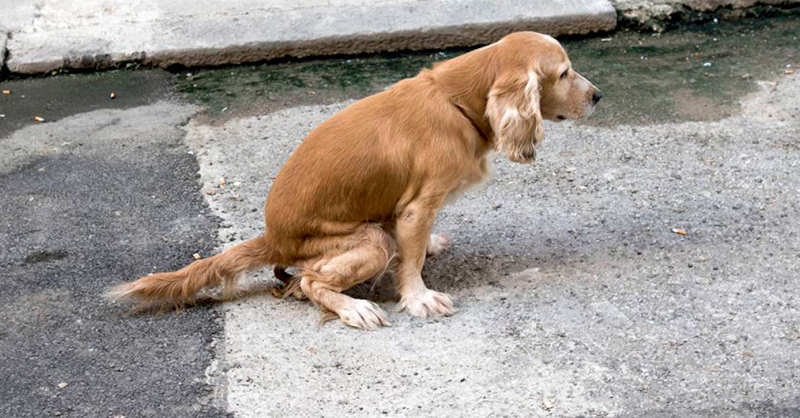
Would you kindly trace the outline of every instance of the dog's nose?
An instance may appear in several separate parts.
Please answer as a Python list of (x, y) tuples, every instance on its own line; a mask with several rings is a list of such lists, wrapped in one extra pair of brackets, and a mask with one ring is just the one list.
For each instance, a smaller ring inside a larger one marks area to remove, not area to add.
[(599, 90), (595, 90), (595, 91), (592, 98), (593, 99), (593, 103), (596, 104), (603, 98), (604, 94)]

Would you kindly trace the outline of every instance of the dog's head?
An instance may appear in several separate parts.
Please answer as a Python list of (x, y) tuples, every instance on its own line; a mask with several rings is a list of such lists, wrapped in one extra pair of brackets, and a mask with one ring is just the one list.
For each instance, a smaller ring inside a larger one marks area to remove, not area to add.
[(489, 91), (486, 104), (486, 115), (494, 132), (495, 146), (498, 150), (504, 150), (510, 160), (523, 163), (533, 162), (536, 155), (536, 148), (544, 138), (542, 120), (562, 121), (568, 119), (581, 119), (589, 116), (603, 95), (601, 91), (573, 69), (566, 53), (558, 41), (549, 36), (533, 32), (517, 32), (488, 47), (486, 51), (491, 58), (487, 65), (493, 66), (495, 76)]

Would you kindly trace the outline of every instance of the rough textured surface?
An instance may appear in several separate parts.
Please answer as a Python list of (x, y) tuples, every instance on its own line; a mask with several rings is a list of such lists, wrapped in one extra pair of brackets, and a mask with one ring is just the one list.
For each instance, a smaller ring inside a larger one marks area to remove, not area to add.
[[(614, 29), (616, 22), (616, 13), (607, 0), (512, 1), (468, 0), (440, 0), (434, 1), (398, 0), (373, 3), (361, 0), (313, 1), (281, 1), (267, 6), (257, 0), (241, 0), (233, 3), (208, 1), (174, 2), (168, 4), (154, 0), (138, 0), (121, 4), (91, 0), (72, 2), (45, 0), (37, 3), (36, 17), (30, 26), (24, 18), (15, 26), (10, 26), (15, 34), (8, 44), (12, 54), (6, 65), (14, 73), (42, 73), (61, 68), (104, 68), (131, 61), (154, 65), (210, 65), (247, 62), (282, 57), (450, 47), (489, 43), (514, 30), (532, 29), (554, 34), (579, 34)], [(12, 8), (27, 9), (31, 0), (16, 3)]]
[(689, 13), (711, 13), (722, 9), (729, 10), (736, 10), (750, 8), (756, 6), (795, 6), (800, 4), (799, 0), (609, 0), (613, 5), (623, 20), (656, 30), (662, 29), (660, 21), (672, 19), (674, 16)]
[(682, 6), (701, 11), (711, 11), (721, 7), (743, 8), (747, 7), (751, 7), (757, 4), (768, 4), (779, 5), (795, 3), (795, 1), (789, 0), (610, 0), (614, 7), (622, 11), (636, 9), (643, 9), (660, 6), (678, 7)]
[[(431, 288), (452, 293), (461, 311), (451, 318), (425, 321), (394, 313), (389, 316), (395, 326), (374, 332), (356, 331), (336, 322), (317, 327), (318, 309), (307, 302), (277, 300), (259, 291), (272, 283), (267, 271), (248, 284), (256, 295), (226, 306), (225, 357), (218, 376), (227, 376), (229, 409), (241, 417), (272, 415), (376, 416), (382, 414), (412, 416), (617, 416), (692, 417), (696, 416), (773, 417), (798, 415), (800, 330), (796, 263), (800, 249), (799, 150), (800, 121), (784, 111), (796, 108), (800, 79), (786, 76), (775, 88), (763, 82), (761, 91), (745, 101), (742, 115), (710, 123), (695, 122), (607, 128), (550, 123), (536, 166), (514, 165), (497, 158), (494, 179), (485, 190), (474, 192), (440, 213), (435, 230), (452, 236), (454, 247), (445, 255), (427, 262), (423, 276)], [(199, 155), (203, 186), (213, 211), (226, 220), (220, 238), (224, 243), (255, 237), (263, 227), (260, 209), (272, 178), (305, 133), (345, 105), (299, 107), (261, 117), (234, 120), (222, 127), (190, 125), (187, 140)], [(395, 303), (388, 278), (371, 293), (369, 284), (354, 289), (355, 296), (370, 297), (390, 313)], [(673, 233), (672, 228), (686, 228), (686, 237)], [(228, 186), (219, 188), (219, 177), (226, 177)]]
[(182, 143), (181, 125), (196, 111), (196, 107), (163, 102), (127, 110), (98, 110), (24, 128), (0, 139), (0, 264), (2, 288), (0, 295), (0, 417), (167, 417), (225, 416), (224, 412), (213, 406), (212, 391), (203, 378), (213, 355), (213, 337), (221, 330), (215, 312), (205, 306), (174, 315), (126, 315), (124, 308), (108, 304), (100, 295), (106, 287), (158, 270), (174, 269), (190, 260), (192, 252), (207, 252), (214, 244), (212, 232), (218, 221), (210, 215), (197, 191), (196, 162)]
[(4, 69), (3, 68), (6, 55), (7, 34), (4, 28), (0, 25), (0, 70)]

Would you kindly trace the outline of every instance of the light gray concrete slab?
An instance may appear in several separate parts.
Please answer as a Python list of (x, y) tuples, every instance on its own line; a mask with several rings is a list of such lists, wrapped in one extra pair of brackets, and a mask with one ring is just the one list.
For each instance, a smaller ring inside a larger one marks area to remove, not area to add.
[(0, 14), (0, 27), (4, 31), (15, 31), (32, 27), (37, 14), (37, 10), (43, 1), (31, 0), (3, 0), (0, 4), (2, 11)]
[[(792, 108), (800, 91), (800, 78), (785, 77), (774, 86), (763, 82), (761, 91), (743, 103), (743, 115), (709, 123), (699, 122), (605, 128), (565, 124), (548, 124), (539, 160), (532, 166), (516, 165), (495, 157), (495, 175), (485, 189), (473, 192), (440, 213), (434, 230), (452, 236), (454, 246), (442, 256), (427, 261), (423, 275), (430, 288), (451, 293), (460, 312), (449, 318), (424, 321), (393, 312), (391, 283), (380, 284), (372, 295), (367, 284), (355, 290), (355, 295), (377, 301), (389, 314), (394, 327), (367, 332), (347, 328), (338, 321), (317, 327), (319, 311), (307, 301), (277, 300), (265, 293), (225, 304), (225, 339), (220, 363), (208, 373), (227, 383), (228, 409), (241, 418), (267, 416), (497, 416), (752, 417), (797, 415), (800, 327), (796, 294), (800, 292), (796, 263), (800, 247), (797, 143), (800, 122), (778, 111)], [(211, 210), (225, 220), (219, 236), (224, 245), (257, 236), (263, 230), (262, 207), (270, 183), (294, 147), (314, 127), (346, 104), (288, 109), (270, 115), (232, 120), (223, 126), (188, 125), (187, 140), (199, 158), (201, 179)], [(254, 288), (270, 281), (272, 274), (265, 271), (250, 278)], [(671, 228), (687, 228), (686, 237), (673, 233)]]
[[(465, 46), (489, 43), (512, 31), (527, 29), (554, 34), (579, 34), (613, 29), (616, 24), (616, 12), (607, 0), (496, 0), (438, 0), (434, 1), (406, 0), (371, 2), (361, 0), (311, 1), (280, 1), (267, 5), (257, 0), (242, 0), (234, 2), (191, 1), (163, 2), (155, 0), (135, 0), (119, 4), (98, 0), (71, 2), (43, 0), (36, 3), (36, 16), (32, 24), (15, 26), (9, 48), (12, 54), (6, 65), (14, 73), (41, 73), (61, 68), (103, 68), (130, 61), (162, 66), (177, 64), (192, 66), (248, 62), (290, 56), (322, 55)], [(28, 9), (31, 0), (10, 7)]]

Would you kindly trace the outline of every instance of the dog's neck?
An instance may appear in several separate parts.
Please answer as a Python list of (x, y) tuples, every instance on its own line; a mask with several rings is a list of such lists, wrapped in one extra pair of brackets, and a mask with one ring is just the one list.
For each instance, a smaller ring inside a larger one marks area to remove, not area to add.
[(486, 117), (482, 115), (477, 115), (468, 107), (453, 101), (453, 105), (469, 120), (483, 141), (490, 145), (493, 144), (493, 132), (489, 123)]
[(451, 101), (472, 124), (482, 138), (490, 144), (493, 143), (494, 133), (486, 115), (486, 110), (488, 95), (497, 76), (495, 69), (497, 67), (493, 50), (493, 44), (470, 52), (437, 65), (428, 73), (439, 89), (447, 95)]

